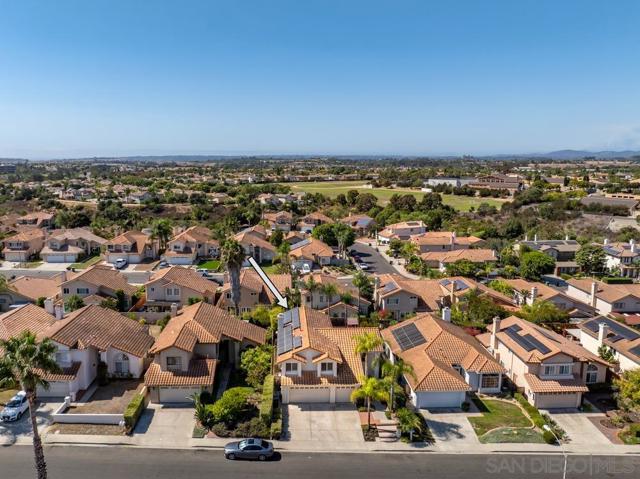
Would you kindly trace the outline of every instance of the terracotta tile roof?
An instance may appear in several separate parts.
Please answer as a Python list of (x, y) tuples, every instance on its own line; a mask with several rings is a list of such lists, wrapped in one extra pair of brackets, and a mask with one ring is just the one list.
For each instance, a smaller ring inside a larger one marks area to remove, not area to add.
[(441, 300), (444, 295), (438, 283), (438, 280), (411, 280), (397, 274), (385, 274), (377, 276), (380, 281), (378, 292), (379, 298), (385, 298), (390, 297), (396, 294), (400, 291), (404, 291), (415, 295), (419, 298), (418, 311), (434, 311), (439, 309)]
[(207, 303), (201, 302), (186, 307), (175, 317), (171, 319), (159, 336), (151, 349), (152, 354), (171, 347), (175, 347), (192, 352), (197, 343), (219, 343), (225, 336), (238, 341), (247, 340), (257, 344), (265, 344), (266, 330), (260, 327), (236, 318), (222, 309)]
[(238, 233), (234, 237), (238, 242), (244, 246), (257, 246), (266, 250), (271, 251), (275, 253), (276, 249), (274, 246), (258, 234), (251, 231), (246, 231)]
[(28, 242), (34, 239), (44, 239), (44, 233), (42, 229), (36, 228), (24, 230), (10, 237), (4, 238), (3, 243), (7, 244), (11, 242)]
[(101, 287), (111, 291), (123, 290), (126, 294), (130, 296), (136, 293), (138, 288), (128, 283), (123, 275), (118, 271), (107, 265), (96, 265), (87, 269), (61, 285), (64, 286), (72, 282), (79, 281), (83, 281), (98, 287)]
[(286, 211), (278, 211), (280, 212), (264, 213), (262, 218), (270, 222), (281, 222), (283, 221), (287, 223), (291, 223), (293, 216), (290, 212)]
[(192, 269), (189, 269), (177, 266), (165, 268), (155, 272), (146, 284), (161, 280), (165, 280), (163, 284), (174, 284), (188, 288), (205, 295), (213, 295), (218, 288), (217, 284), (208, 280)]
[(301, 221), (302, 224), (309, 223), (314, 223), (318, 221), (325, 223), (333, 223), (333, 219), (324, 214), (320, 212), (314, 212), (304, 216)]
[(431, 231), (420, 234), (411, 236), (410, 242), (419, 246), (422, 245), (448, 245), (471, 246), (485, 241), (475, 236), (460, 237), (456, 236), (454, 232), (432, 231)]
[(289, 255), (295, 258), (301, 258), (313, 260), (317, 257), (329, 257), (334, 256), (333, 249), (322, 241), (314, 238), (310, 238), (305, 242), (295, 243), (297, 244), (292, 245)]
[(160, 387), (164, 386), (168, 387), (195, 386), (210, 386), (214, 384), (217, 361), (212, 359), (196, 359), (191, 360), (187, 371), (174, 371), (162, 370), (159, 364), (152, 362), (144, 376), (145, 385), (149, 387)]
[(107, 245), (131, 245), (131, 250), (128, 252), (137, 253), (142, 253), (146, 245), (152, 245), (152, 240), (150, 236), (140, 231), (127, 231), (107, 242)]
[(590, 295), (591, 291), (592, 283), (596, 282), (596, 297), (603, 300), (608, 303), (613, 303), (629, 296), (634, 296), (640, 300), (640, 284), (607, 284), (603, 282), (590, 279), (578, 279), (572, 278), (566, 281), (570, 285)]
[(542, 379), (535, 375), (527, 373), (524, 377), (532, 392), (537, 393), (559, 393), (582, 392), (588, 392), (589, 390), (584, 381), (574, 375), (572, 379)]
[[(505, 372), (503, 368), (475, 338), (467, 334), (460, 328), (452, 324), (436, 318), (432, 314), (425, 313), (408, 320), (404, 321), (382, 331), (382, 337), (389, 346), (392, 352), (413, 366), (416, 378), (407, 375), (406, 379), (414, 391), (465, 391), (471, 389), (452, 365), (457, 364), (471, 372), (490, 374)], [(413, 323), (426, 341), (403, 351), (392, 332)]]
[(63, 275), (62, 274), (49, 278), (43, 278), (22, 276), (17, 278), (9, 283), (10, 289), (20, 294), (20, 295), (35, 301), (41, 297), (48, 298), (55, 298), (60, 292), (60, 285), (62, 282)]
[(477, 263), (493, 262), (498, 260), (495, 254), (494, 250), (488, 249), (458, 249), (460, 250), (436, 252), (427, 252), (420, 255), (423, 260), (429, 262), (440, 262), (444, 264), (451, 263), (461, 260), (465, 260)]
[(41, 370), (36, 370), (41, 374), (43, 379), (49, 382), (53, 382), (58, 381), (62, 382), (65, 381), (72, 381), (77, 378), (77, 374), (81, 365), (81, 362), (73, 362), (70, 366), (62, 368), (61, 372), (55, 373), (45, 373)]
[(200, 226), (192, 226), (174, 236), (170, 242), (181, 241), (195, 242), (204, 243), (219, 244), (219, 242), (213, 238), (213, 233), (208, 228)]
[(55, 323), (55, 318), (51, 315), (47, 313), (44, 309), (32, 304), (25, 305), (14, 309), (0, 315), (0, 339), (5, 340), (20, 335), (23, 331), (28, 330), (37, 335), (46, 330)]
[(47, 240), (54, 239), (59, 241), (83, 239), (89, 241), (97, 243), (101, 245), (106, 244), (107, 240), (97, 235), (85, 228), (73, 228), (71, 229), (66, 229), (54, 230), (49, 233)]
[[(353, 284), (351, 277), (338, 277), (330, 274), (320, 273), (312, 273), (306, 277), (309, 278), (313, 278), (313, 282), (319, 286), (331, 284), (336, 286), (339, 294), (349, 293), (353, 298), (353, 303), (357, 303), (358, 297), (358, 289)], [(309, 291), (305, 282), (300, 282), (299, 287), (302, 291)], [(361, 297), (359, 302), (366, 304), (370, 304), (370, 301)]]
[[(271, 304), (275, 302), (276, 298), (259, 276), (253, 268), (245, 268), (241, 270), (240, 282), (241, 288), (259, 294), (259, 303), (266, 304)], [(281, 293), (284, 294), (287, 288), (292, 289), (292, 280), (290, 274), (269, 274), (268, 276)], [(230, 291), (231, 287), (230, 282), (225, 282), (220, 290), (222, 294), (217, 304), (219, 306), (232, 305), (231, 301), (227, 299), (224, 293)]]
[(71, 313), (63, 319), (55, 322), (51, 327), (44, 331), (42, 335), (50, 338), (54, 341), (72, 348), (85, 349), (89, 347), (94, 347), (102, 352), (111, 347), (138, 357), (145, 357), (154, 340), (148, 333), (146, 327), (116, 311), (95, 305), (89, 305)]

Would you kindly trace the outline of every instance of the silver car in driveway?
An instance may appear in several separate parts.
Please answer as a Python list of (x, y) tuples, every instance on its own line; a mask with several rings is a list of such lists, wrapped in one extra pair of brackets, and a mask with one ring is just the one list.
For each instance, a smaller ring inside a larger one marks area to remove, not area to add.
[(262, 439), (252, 438), (251, 438), (229, 443), (225, 446), (224, 453), (226, 458), (231, 460), (240, 459), (255, 459), (263, 461), (272, 457), (274, 454), (273, 444)]

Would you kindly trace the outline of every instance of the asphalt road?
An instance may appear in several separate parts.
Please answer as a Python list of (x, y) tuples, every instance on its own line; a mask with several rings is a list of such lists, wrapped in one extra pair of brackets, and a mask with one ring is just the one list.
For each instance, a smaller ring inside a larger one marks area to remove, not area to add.
[[(366, 263), (369, 267), (366, 273), (391, 274), (398, 274), (394, 267), (389, 264), (382, 256), (379, 252), (375, 251), (375, 248), (359, 243), (355, 243), (348, 249), (352, 250), (356, 250), (359, 254), (362, 262)], [(372, 244), (374, 244), (376, 240), (372, 239)]]
[[(88, 478), (95, 479), (198, 479), (210, 477), (247, 478), (310, 479), (355, 478), (359, 479), (418, 478), (446, 479), (451, 478), (478, 479), (525, 478), (562, 478), (563, 459), (561, 455), (546, 456), (490, 455), (445, 455), (426, 452), (407, 454), (328, 454), (284, 453), (278, 459), (266, 463), (224, 460), (221, 450), (200, 451), (188, 450), (160, 450), (108, 447), (66, 447), (59, 446), (45, 448), (50, 479)], [(595, 457), (570, 456), (567, 478), (640, 477), (640, 456)], [(0, 449), (0, 478), (5, 479), (35, 479), (35, 472), (31, 447), (25, 446), (13, 446)]]

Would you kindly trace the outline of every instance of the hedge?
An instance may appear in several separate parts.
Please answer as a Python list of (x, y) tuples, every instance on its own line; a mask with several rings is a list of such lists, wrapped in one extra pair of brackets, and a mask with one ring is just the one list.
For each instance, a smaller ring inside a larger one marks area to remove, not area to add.
[(262, 397), (259, 408), (261, 420), (267, 425), (270, 425), (273, 415), (273, 409), (274, 395), (275, 383), (273, 375), (269, 374), (265, 378), (263, 386)]
[(271, 426), (270, 431), (271, 439), (274, 439), (278, 440), (281, 438), (282, 432), (282, 419), (280, 418), (272, 423)]
[(632, 278), (618, 277), (603, 277), (602, 281), (607, 284), (630, 284), (634, 283)]
[(145, 397), (141, 394), (136, 394), (130, 402), (125, 410), (124, 415), (125, 426), (129, 431), (133, 430), (145, 408)]
[(532, 420), (536, 427), (542, 429), (546, 423), (544, 419), (538, 410), (538, 409), (531, 405), (521, 393), (515, 393), (514, 397), (526, 411)]

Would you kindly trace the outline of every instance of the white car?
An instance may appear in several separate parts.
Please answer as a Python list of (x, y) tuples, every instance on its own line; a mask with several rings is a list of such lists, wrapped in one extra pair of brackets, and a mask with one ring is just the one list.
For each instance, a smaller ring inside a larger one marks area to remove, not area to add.
[(369, 269), (369, 265), (367, 263), (361, 262), (359, 264), (358, 262), (358, 267), (362, 270), (367, 270)]
[(119, 258), (115, 260), (114, 266), (116, 269), (120, 269), (124, 268), (127, 264), (127, 260), (123, 258)]
[(26, 394), (24, 391), (20, 391), (7, 403), (5, 407), (0, 413), (0, 419), (4, 422), (9, 422), (19, 420), (22, 416), (29, 408), (29, 406)]

